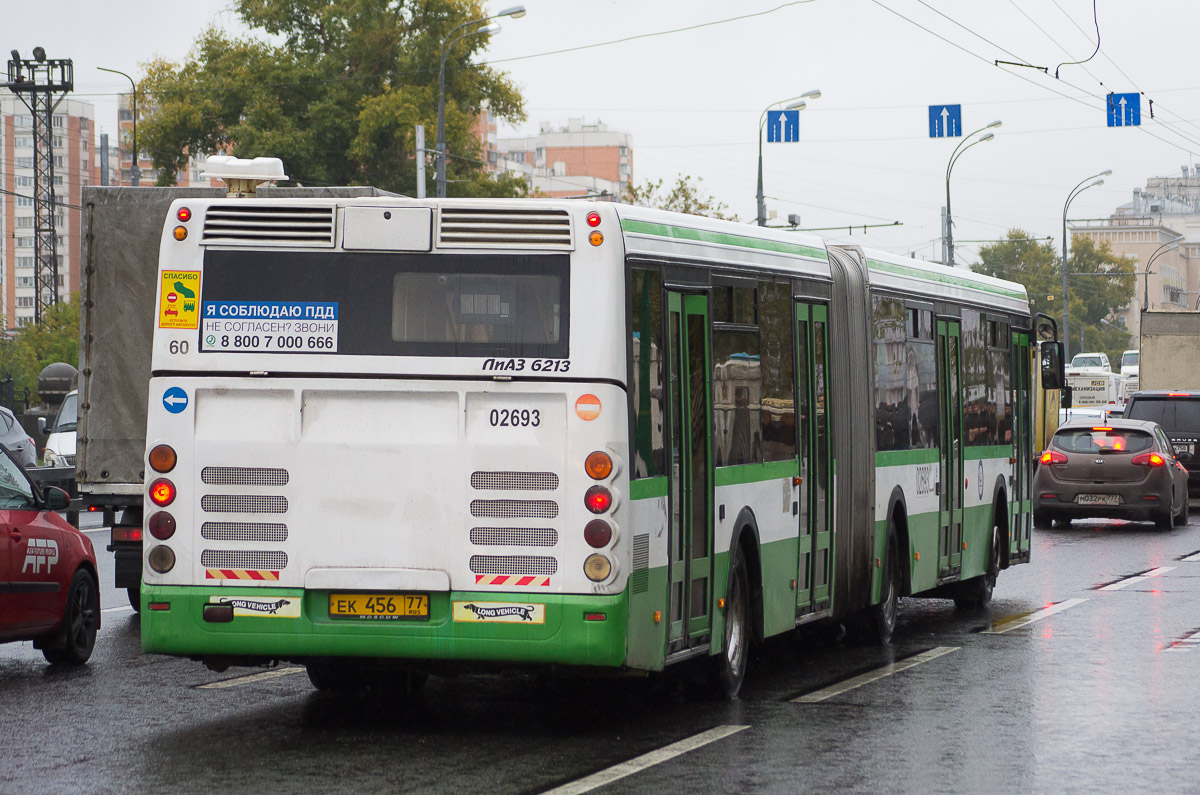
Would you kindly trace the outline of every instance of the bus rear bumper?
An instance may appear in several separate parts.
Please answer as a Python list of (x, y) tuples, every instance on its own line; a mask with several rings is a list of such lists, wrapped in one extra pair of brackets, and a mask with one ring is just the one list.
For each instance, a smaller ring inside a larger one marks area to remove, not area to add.
[(627, 596), (546, 595), (475, 592), (431, 593), (427, 618), (391, 620), (331, 618), (329, 592), (282, 588), (251, 588), (142, 585), (141, 635), (143, 652), (202, 658), (221, 657), (254, 660), (302, 660), (309, 657), (338, 656), (424, 660), (621, 667), (626, 659)]

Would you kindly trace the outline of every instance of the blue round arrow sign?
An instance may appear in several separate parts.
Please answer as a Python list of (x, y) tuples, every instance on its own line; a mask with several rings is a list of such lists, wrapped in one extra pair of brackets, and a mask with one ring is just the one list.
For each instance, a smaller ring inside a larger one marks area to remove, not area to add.
[(189, 401), (187, 393), (181, 387), (171, 387), (164, 392), (163, 399), (163, 404), (166, 410), (173, 414), (179, 414), (187, 408)]

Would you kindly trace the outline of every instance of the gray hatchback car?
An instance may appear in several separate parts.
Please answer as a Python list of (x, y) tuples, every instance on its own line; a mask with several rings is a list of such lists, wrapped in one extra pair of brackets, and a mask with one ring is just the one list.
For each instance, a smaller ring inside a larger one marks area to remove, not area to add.
[(10, 451), (15, 459), (24, 467), (36, 466), (38, 453), (36, 443), (26, 432), (9, 409), (0, 406), (0, 444)]
[(1111, 517), (1154, 521), (1161, 529), (1186, 523), (1188, 516), (1188, 472), (1177, 459), (1170, 441), (1157, 423), (1137, 420), (1113, 419), (1102, 425), (1079, 421), (1066, 422), (1053, 436), (1048, 447), (1041, 455), (1033, 486), (1034, 521), (1037, 527), (1049, 527), (1053, 521), (1067, 522), (1075, 518)]

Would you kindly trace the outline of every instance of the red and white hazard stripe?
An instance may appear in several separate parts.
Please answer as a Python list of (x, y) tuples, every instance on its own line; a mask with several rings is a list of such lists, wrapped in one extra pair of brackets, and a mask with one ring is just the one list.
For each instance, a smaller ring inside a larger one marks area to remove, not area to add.
[(514, 575), (476, 575), (475, 579), (476, 585), (500, 586), (535, 587), (548, 587), (550, 583), (550, 577), (546, 576)]
[(250, 580), (255, 581), (279, 581), (279, 571), (263, 570), (244, 570), (206, 569), (206, 579)]

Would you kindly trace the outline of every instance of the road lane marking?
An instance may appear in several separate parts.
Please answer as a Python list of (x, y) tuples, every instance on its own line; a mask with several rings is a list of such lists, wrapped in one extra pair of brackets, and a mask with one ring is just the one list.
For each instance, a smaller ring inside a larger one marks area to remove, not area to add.
[(101, 612), (103, 614), (132, 611), (133, 607), (129, 605), (125, 605), (127, 606), (108, 608), (102, 609)]
[(1179, 559), (1182, 562), (1200, 562), (1200, 550), (1189, 555), (1183, 557)]
[(1075, 599), (1069, 599), (1034, 612), (1030, 614), (1003, 621), (993, 626), (992, 630), (986, 630), (979, 634), (1003, 634), (1015, 629), (1024, 627), (1087, 601), (1087, 599), (1079, 598)]
[(236, 687), (259, 682), (306, 671), (305, 667), (290, 667), (227, 679), (198, 686), (199, 689), (222, 689)]
[(1164, 652), (1185, 652), (1190, 651), (1200, 645), (1200, 629), (1173, 642), (1168, 646), (1161, 649)]
[(709, 744), (747, 729), (748, 725), (723, 725), (701, 733), (603, 770), (578, 780), (544, 792), (543, 795), (579, 795), (609, 784), (702, 747)]
[(930, 650), (852, 678), (838, 684), (815, 691), (793, 699), (791, 703), (817, 703), (873, 682), (935, 659), (958, 650), (961, 647), (937, 647)]
[(1131, 584), (1141, 582), (1149, 578), (1160, 576), (1165, 573), (1174, 569), (1176, 567), (1159, 567), (1137, 575), (1131, 576), (1113, 583), (1111, 583), (1098, 589), (1104, 591), (1109, 591), (1122, 589)]

